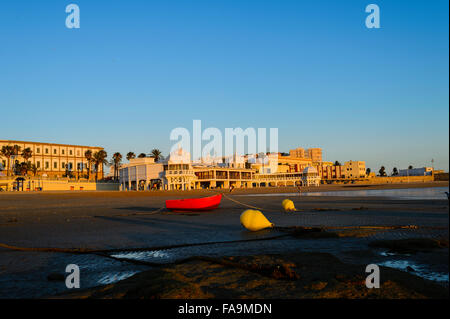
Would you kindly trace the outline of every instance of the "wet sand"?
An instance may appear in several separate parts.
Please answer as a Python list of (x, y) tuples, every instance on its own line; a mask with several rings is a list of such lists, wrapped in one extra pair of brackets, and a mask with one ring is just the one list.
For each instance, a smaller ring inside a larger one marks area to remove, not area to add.
[[(121, 249), (125, 251), (166, 246), (164, 257), (153, 257), (145, 260), (169, 265), (164, 269), (158, 266), (158, 270), (190, 277), (200, 264), (205, 269), (205, 274), (218, 267), (216, 263), (194, 260), (187, 263), (173, 264), (179, 260), (195, 256), (253, 258), (273, 259), (275, 254), (286, 263), (300, 257), (295, 254), (321, 253), (325, 264), (334, 257), (352, 269), (346, 276), (365, 276), (360, 269), (363, 264), (386, 261), (383, 249), (369, 246), (374, 240), (403, 240), (409, 238), (448, 239), (448, 200), (396, 200), (372, 197), (291, 197), (300, 213), (288, 214), (282, 212), (280, 203), (285, 197), (235, 196), (233, 195), (267, 192), (297, 192), (292, 188), (235, 190), (230, 197), (246, 205), (260, 207), (269, 220), (279, 226), (325, 227), (328, 232), (347, 233), (336, 238), (284, 238), (262, 241), (245, 241), (284, 235), (278, 229), (249, 233), (239, 225), (239, 215), (246, 207), (225, 197), (219, 209), (205, 213), (172, 213), (162, 210), (165, 199), (210, 195), (210, 191), (170, 192), (96, 192), (0, 193), (0, 243), (23, 247), (44, 247), (96, 249)], [(62, 273), (69, 262), (76, 262), (87, 270), (82, 288), (109, 282), (98, 279), (108, 270), (112, 273), (130, 274), (141, 272), (142, 277), (150, 266), (132, 264), (95, 255), (80, 256), (71, 254), (40, 252), (16, 251), (0, 248), (0, 297), (41, 297), (65, 292), (64, 282), (47, 281), (50, 273)], [(313, 266), (300, 272), (301, 277), (312, 276), (311, 280), (299, 281), (288, 290), (291, 297), (331, 297), (335, 296), (360, 298), (373, 297), (397, 298), (406, 297), (431, 297), (442, 296), (442, 283), (425, 282), (435, 288), (425, 291), (417, 290), (424, 280), (414, 275), (389, 269), (389, 285), (399, 287), (388, 293), (367, 294), (363, 288), (353, 295), (329, 278), (338, 274), (337, 270), (324, 276), (327, 288), (317, 290), (316, 295), (299, 288), (316, 283)], [(195, 284), (202, 288), (191, 296), (219, 298), (228, 296), (219, 292), (222, 281), (223, 288), (236, 285), (250, 275), (263, 280), (259, 283), (260, 295), (253, 290), (229, 292), (233, 297), (255, 296), (280, 297), (281, 288), (270, 288), (274, 283), (259, 274), (241, 269), (231, 269), (219, 264), (223, 271), (215, 283), (209, 282), (206, 275), (196, 274), (197, 281), (180, 280), (185, 284)], [(433, 271), (448, 273), (448, 247), (431, 249), (408, 256), (408, 260), (427, 265)], [(215, 242), (243, 241), (235, 244), (220, 244), (170, 249), (174, 245)], [(362, 185), (322, 186), (314, 191), (361, 189)], [(409, 276), (405, 282), (416, 280), (417, 285), (407, 286), (395, 281), (405, 275)], [(384, 229), (380, 226), (414, 225), (419, 227), (408, 229)], [(235, 283), (228, 281), (228, 271), (240, 271)], [(366, 189), (392, 188), (393, 185), (369, 185)], [(355, 226), (378, 226), (370, 229), (346, 229)], [(443, 187), (449, 183), (432, 183), (428, 186)], [(176, 292), (160, 295), (160, 297), (177, 297)], [(391, 259), (405, 259), (404, 255), (389, 255)], [(425, 187), (423, 182), (407, 187)], [(190, 297), (181, 293), (180, 297)], [(394, 185), (403, 188), (407, 185)]]

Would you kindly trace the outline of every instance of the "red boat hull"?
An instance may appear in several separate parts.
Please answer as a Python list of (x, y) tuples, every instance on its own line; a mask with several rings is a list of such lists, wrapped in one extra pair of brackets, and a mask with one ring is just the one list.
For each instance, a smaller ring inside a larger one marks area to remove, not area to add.
[(179, 200), (166, 200), (166, 208), (172, 211), (205, 211), (212, 210), (218, 207), (222, 198), (222, 194), (218, 194), (220, 195), (215, 195), (210, 197), (202, 198), (183, 199)]

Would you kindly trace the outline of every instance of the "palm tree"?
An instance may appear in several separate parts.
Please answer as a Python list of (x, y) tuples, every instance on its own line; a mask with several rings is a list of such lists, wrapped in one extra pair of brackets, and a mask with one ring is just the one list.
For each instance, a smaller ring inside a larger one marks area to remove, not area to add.
[(21, 149), (21, 147), (17, 145), (15, 145), (13, 146), (14, 154), (15, 155), (19, 155), (19, 153)]
[(34, 175), (35, 177), (38, 170), (37, 166), (34, 164), (32, 164), (30, 168), (30, 169), (33, 173), (33, 177)]
[(161, 153), (162, 152), (158, 149), (154, 149), (151, 151), (151, 155), (155, 158), (155, 162), (157, 162), (162, 158)]
[(370, 175), (371, 171), (370, 167), (369, 169), (368, 167), (366, 170), (366, 175)]
[(29, 165), (26, 166), (31, 169), (31, 162), (30, 164), (29, 159), (33, 156), (32, 155), (33, 152), (32, 152), (31, 148), (26, 148), (22, 151), (21, 155), (24, 159), (26, 163), (29, 163)]
[(382, 165), (379, 171), (379, 175), (382, 176), (386, 176), (385, 167), (383, 166)]
[[(16, 145), (15, 145), (11, 148), (13, 149), (13, 153), (12, 156), (17, 157), (19, 155), (21, 148), (20, 146)], [(15, 165), (18, 164), (20, 165), (17, 159), (15, 162)], [(16, 168), (15, 171), (17, 172)]]
[(18, 163), (17, 161), (16, 167), (16, 171), (18, 174), (19, 175), (25, 176), (30, 169), (31, 171), (31, 164), (30, 162), (26, 162)]
[(25, 162), (29, 162), (28, 161), (32, 156), (32, 152), (31, 148), (25, 148), (22, 152), (21, 156), (25, 159)]
[(84, 155), (85, 155), (85, 157), (87, 161), (87, 171), (88, 175), (87, 175), (88, 180), (90, 179), (91, 165), (93, 159), (92, 155), (92, 151), (91, 150), (87, 150)]
[(414, 168), (412, 167), (414, 166), (410, 165), (408, 166), (408, 170), (410, 170)]
[(128, 152), (126, 156), (127, 160), (129, 161), (130, 159), (134, 159), (136, 156), (134, 152)]
[(120, 164), (122, 160), (122, 157), (121, 153), (117, 152), (113, 154), (112, 164), (114, 165), (114, 180), (117, 180), (118, 178), (118, 171)]
[(138, 158), (145, 158), (146, 156), (146, 154), (144, 153), (140, 153), (138, 156)]
[(93, 154), (93, 158), (94, 162), (96, 175), (95, 178), (96, 182), (98, 179), (98, 175), (99, 167), (104, 165), (108, 165), (108, 161), (106, 160), (107, 156), (107, 152), (103, 150), (99, 150), (101, 151), (96, 152)]
[(14, 151), (13, 147), (8, 145), (9, 146), (3, 146), (1, 150), (0, 149), (0, 154), (5, 157), (6, 157), (7, 161), (6, 160), (7, 170), (7, 176), (9, 176), (10, 166), (10, 159), (13, 154), (14, 156)]

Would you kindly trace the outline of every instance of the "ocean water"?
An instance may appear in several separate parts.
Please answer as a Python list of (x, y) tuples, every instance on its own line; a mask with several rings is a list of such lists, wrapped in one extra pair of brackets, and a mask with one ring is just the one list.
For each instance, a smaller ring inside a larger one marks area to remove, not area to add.
[(333, 191), (313, 192), (291, 193), (279, 193), (234, 195), (237, 196), (260, 196), (264, 197), (269, 196), (290, 196), (288, 197), (297, 196), (332, 196), (355, 197), (384, 197), (397, 200), (444, 200), (448, 198), (445, 192), (449, 192), (449, 187), (431, 187), (427, 188), (416, 188), (394, 189), (373, 189), (365, 190)]

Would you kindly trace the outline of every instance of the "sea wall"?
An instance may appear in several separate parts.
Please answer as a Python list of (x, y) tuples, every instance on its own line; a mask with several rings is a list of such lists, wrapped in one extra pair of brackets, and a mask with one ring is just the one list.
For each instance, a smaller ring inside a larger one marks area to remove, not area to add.
[(364, 183), (375, 184), (383, 184), (404, 183), (409, 183), (426, 182), (430, 182), (434, 181), (434, 177), (430, 175), (428, 176), (391, 176), (381, 177), (377, 176), (372, 178), (370, 178)]
[[(119, 183), (109, 182), (81, 181), (63, 179), (61, 180), (44, 179), (34, 178), (30, 178), (23, 181), (23, 191), (93, 191), (97, 190), (108, 191), (118, 191), (120, 185)], [(17, 184), (15, 179), (0, 179), (0, 189), (11, 191)], [(20, 185), (18, 190), (22, 191), (22, 185)]]
[(437, 181), (449, 181), (449, 173), (438, 173), (434, 174), (434, 180)]

